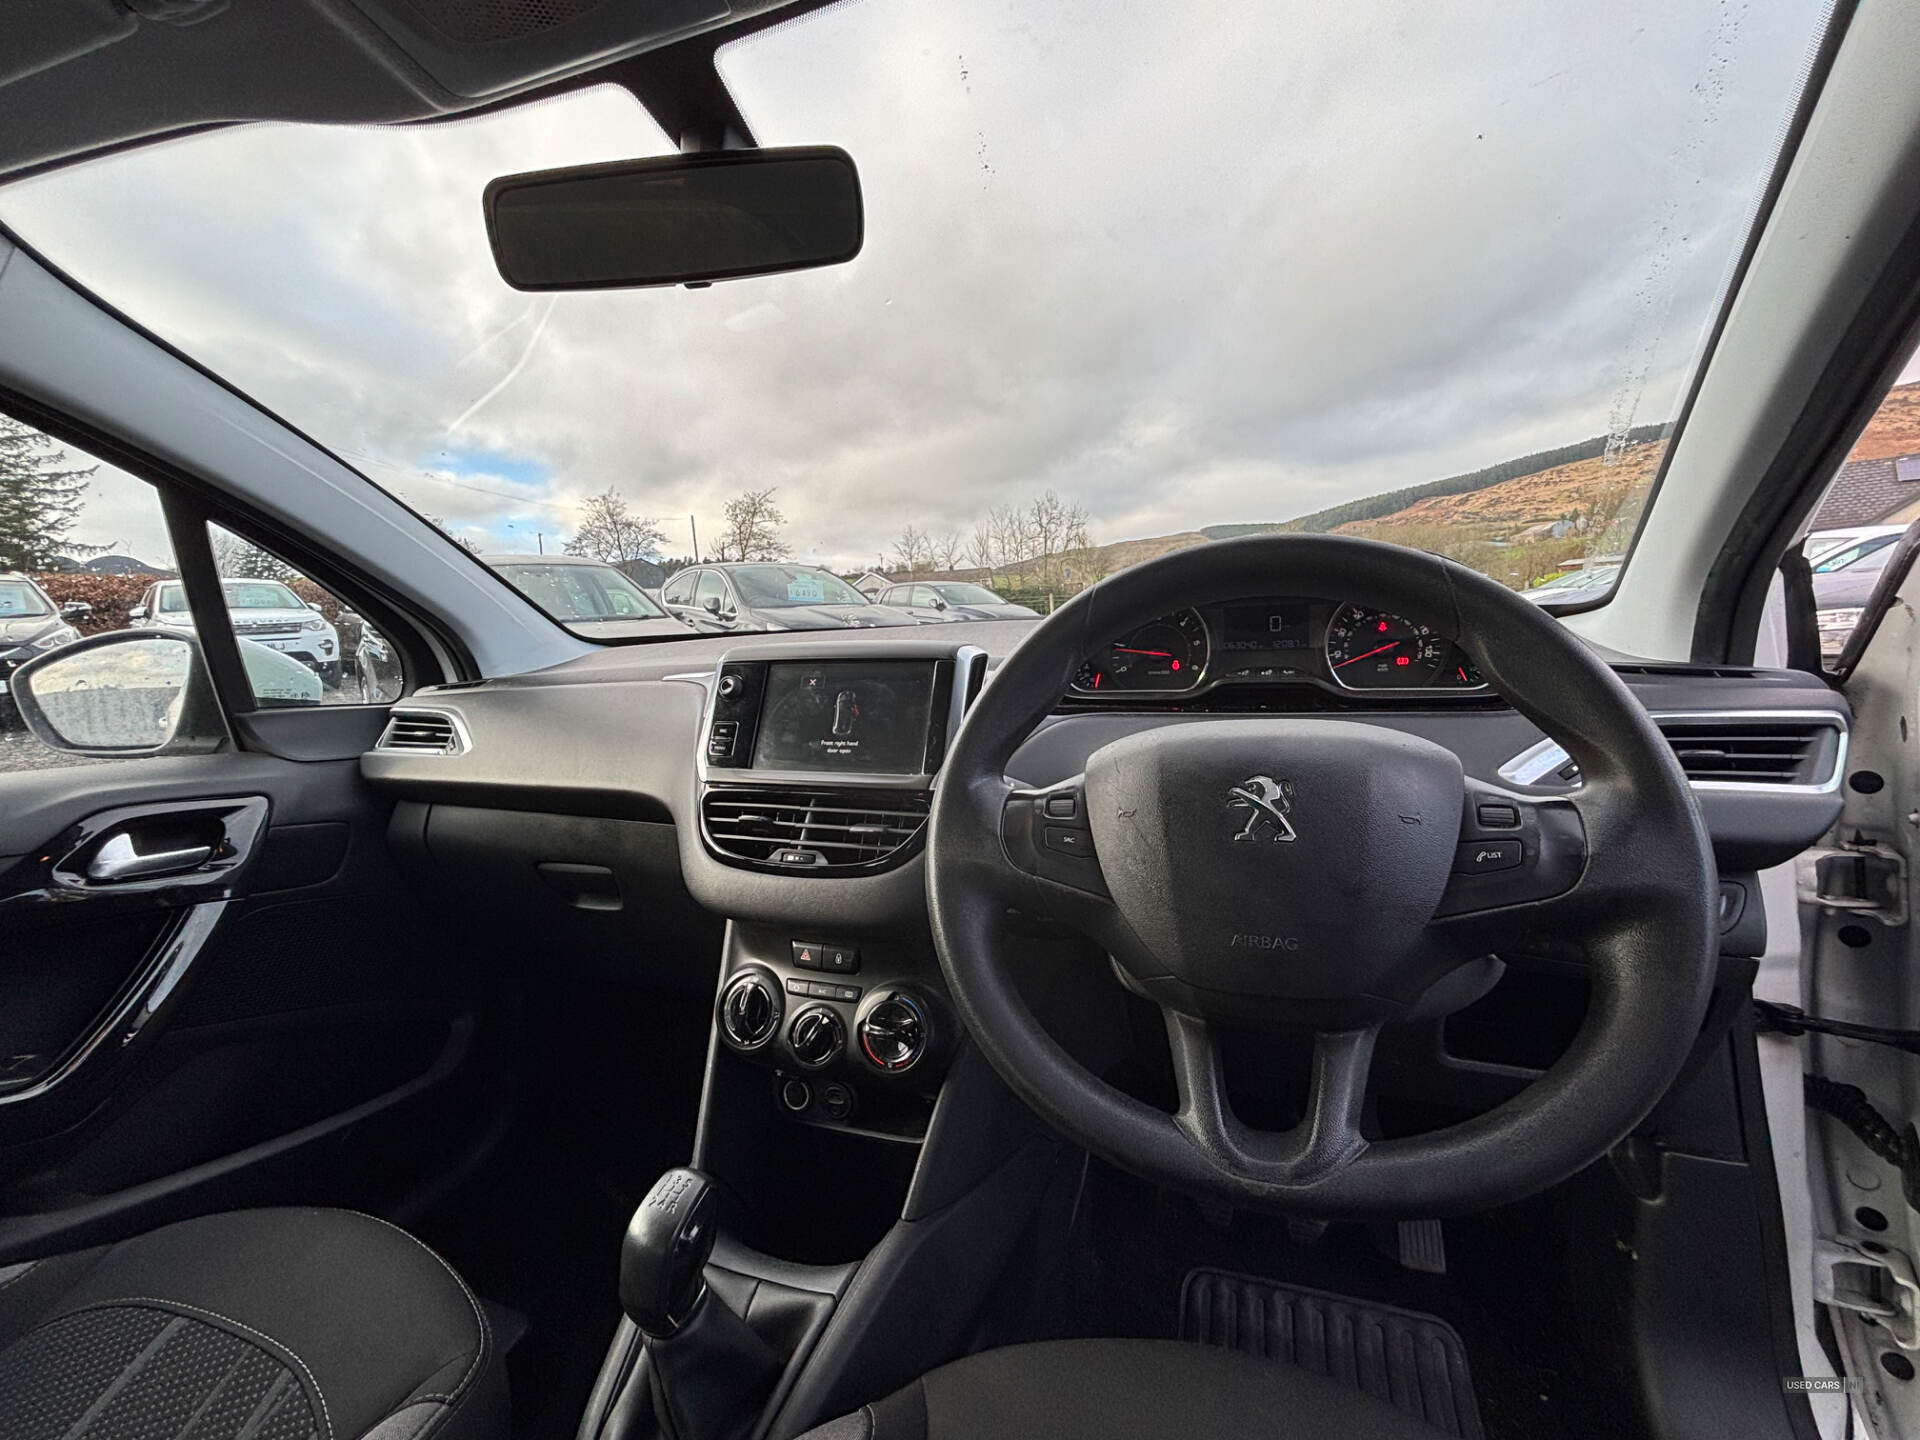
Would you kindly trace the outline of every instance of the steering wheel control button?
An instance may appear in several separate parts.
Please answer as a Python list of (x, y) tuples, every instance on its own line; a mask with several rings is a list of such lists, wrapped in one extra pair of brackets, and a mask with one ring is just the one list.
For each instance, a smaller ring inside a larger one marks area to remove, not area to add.
[(816, 970), (823, 969), (821, 959), (822, 947), (816, 942), (792, 941), (791, 945), (792, 963), (796, 968)]
[(821, 948), (822, 963), (820, 968), (828, 972), (844, 974), (858, 973), (860, 966), (860, 951), (854, 947), (828, 945)]
[(1048, 825), (1044, 831), (1044, 843), (1047, 849), (1077, 857), (1092, 858), (1094, 853), (1091, 835), (1089, 831), (1053, 825)]
[(1523, 843), (1517, 839), (1500, 839), (1476, 841), (1460, 845), (1457, 851), (1453, 873), (1472, 875), (1518, 868), (1524, 861)]
[(721, 996), (719, 1020), (723, 1036), (735, 1050), (752, 1051), (761, 1048), (777, 1033), (784, 1006), (779, 991), (765, 973), (756, 968), (744, 971), (729, 982)]
[(812, 1070), (824, 1068), (839, 1059), (846, 1046), (846, 1028), (838, 1013), (824, 1005), (814, 1004), (801, 1011), (794, 1019), (788, 1033), (788, 1040), (795, 1059), (802, 1067)]
[(1044, 814), (1051, 819), (1063, 819), (1070, 820), (1076, 817), (1078, 810), (1076, 794), (1069, 792), (1047, 796), (1044, 803)]
[(913, 1067), (925, 1053), (929, 1036), (929, 1028), (924, 1010), (908, 994), (897, 992), (878, 1000), (860, 1021), (859, 1032), (862, 1049), (868, 1061), (881, 1070), (891, 1073), (901, 1073)]
[(1481, 803), (1477, 808), (1476, 817), (1480, 826), (1489, 829), (1514, 829), (1520, 826), (1520, 814), (1517, 805), (1502, 803)]

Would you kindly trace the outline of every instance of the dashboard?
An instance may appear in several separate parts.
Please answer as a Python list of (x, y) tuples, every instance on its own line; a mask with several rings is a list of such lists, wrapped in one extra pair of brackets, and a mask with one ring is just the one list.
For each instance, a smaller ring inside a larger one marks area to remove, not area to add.
[(1221, 686), (1295, 684), (1342, 692), (1484, 693), (1487, 684), (1461, 646), (1426, 624), (1349, 603), (1300, 597), (1269, 597), (1187, 609), (1153, 620), (1086, 657), (1071, 686), (1074, 696), (1097, 701), (1192, 695)]

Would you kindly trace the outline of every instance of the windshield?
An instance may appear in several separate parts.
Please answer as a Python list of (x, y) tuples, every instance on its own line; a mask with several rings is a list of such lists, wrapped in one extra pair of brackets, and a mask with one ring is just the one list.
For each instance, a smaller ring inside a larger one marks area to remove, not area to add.
[(965, 605), (996, 605), (1004, 603), (998, 595), (982, 586), (968, 584), (948, 583), (933, 586), (937, 593), (950, 603)]
[(819, 604), (862, 605), (869, 603), (861, 593), (831, 574), (818, 570), (782, 565), (760, 565), (736, 568), (730, 572), (734, 584), (746, 604), (756, 608), (781, 608)]
[(1850, 568), (1861, 570), (1883, 568), (1892, 557), (1892, 547), (1899, 535), (1889, 534), (1855, 542), (1830, 553), (1814, 567), (1814, 573), (1829, 573)]
[(848, 265), (688, 288), (531, 295), (510, 290), (494, 269), (478, 202), (495, 176), (676, 150), (627, 93), (604, 86), (466, 121), (401, 128), (269, 126), (217, 130), (47, 174), (0, 190), (0, 220), (104, 298), (301, 428), (476, 550), (554, 548), (616, 560), (805, 562), (851, 579), (963, 581), (1045, 608), (1136, 559), (1255, 530), (1337, 530), (1439, 551), (1523, 590), (1583, 557), (1625, 553), (1773, 163), (1827, 7), (1776, 0), (1438, 6), (1415, 0), (1280, 4), (855, 0), (721, 47), (717, 68), (760, 143), (842, 145), (864, 182), (866, 248)]
[(25, 581), (0, 580), (0, 618), (45, 615), (51, 613), (51, 609), (35, 586)]
[(518, 589), (551, 616), (562, 621), (600, 621), (663, 618), (666, 613), (624, 574), (611, 566), (517, 563), (496, 563), (495, 567)]

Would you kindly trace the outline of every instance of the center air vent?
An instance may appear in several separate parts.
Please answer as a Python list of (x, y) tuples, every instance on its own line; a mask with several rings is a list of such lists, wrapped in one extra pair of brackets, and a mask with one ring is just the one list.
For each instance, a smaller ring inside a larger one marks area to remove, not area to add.
[(702, 825), (710, 847), (721, 856), (758, 867), (821, 873), (880, 868), (905, 858), (922, 836), (928, 817), (929, 793), (909, 790), (817, 789), (730, 786), (710, 788), (702, 797)]
[(467, 747), (463, 732), (450, 715), (435, 711), (393, 710), (384, 731), (374, 747), (379, 751), (450, 755), (463, 753)]

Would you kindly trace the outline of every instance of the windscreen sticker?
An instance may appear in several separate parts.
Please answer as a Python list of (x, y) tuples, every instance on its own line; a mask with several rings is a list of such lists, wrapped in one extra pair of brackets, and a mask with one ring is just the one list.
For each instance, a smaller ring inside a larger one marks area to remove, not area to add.
[(789, 579), (786, 588), (787, 597), (791, 600), (819, 602), (824, 600), (824, 589), (819, 576), (805, 573), (796, 575)]

